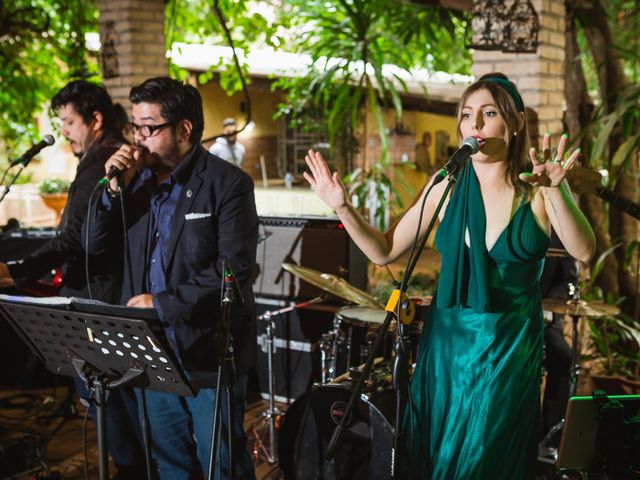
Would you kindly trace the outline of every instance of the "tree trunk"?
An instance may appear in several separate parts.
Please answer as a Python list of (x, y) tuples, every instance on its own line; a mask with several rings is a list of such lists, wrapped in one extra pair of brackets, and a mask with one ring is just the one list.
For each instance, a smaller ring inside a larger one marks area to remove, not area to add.
[[(592, 0), (581, 4), (576, 13), (586, 36), (597, 70), (601, 96), (607, 113), (613, 111), (620, 91), (628, 84), (619, 55), (613, 42), (606, 12), (599, 1)], [(630, 242), (637, 240), (640, 233), (637, 221), (613, 206), (609, 210), (609, 233), (613, 241), (622, 241), (622, 246), (614, 251), (617, 262), (617, 271), (619, 295), (625, 298), (622, 309), (626, 314), (633, 315), (636, 309), (636, 280), (632, 274), (624, 269), (625, 253)], [(625, 171), (615, 172), (616, 167), (610, 163), (613, 155), (623, 141), (623, 133), (619, 124), (612, 132), (609, 138), (609, 156), (607, 160), (607, 166), (612, 175), (614, 189), (619, 195), (632, 200), (637, 200), (637, 165), (632, 161)]]
[[(566, 29), (565, 80), (565, 94), (567, 107), (564, 119), (570, 138), (577, 138), (580, 133), (590, 122), (593, 111), (593, 103), (587, 92), (587, 88), (580, 59), (580, 49), (577, 41), (574, 6), (575, 2), (567, 1)], [(606, 216), (603, 202), (595, 195), (583, 195), (580, 204), (594, 231), (596, 239), (596, 259), (611, 246), (611, 239), (607, 230)], [(615, 255), (608, 255), (605, 260), (605, 264), (596, 282), (605, 294), (612, 294), (616, 299), (619, 295), (618, 276), (617, 278), (618, 263)], [(588, 138), (583, 138), (581, 146), (584, 150)]]
[[(613, 239), (619, 239), (623, 241), (623, 247), (615, 251), (620, 265), (618, 270), (620, 295), (626, 299), (622, 305), (623, 311), (630, 315), (637, 315), (639, 306), (638, 301), (638, 250), (634, 255), (627, 270), (624, 267), (626, 247), (634, 240), (640, 240), (640, 223), (636, 219), (631, 217), (617, 208), (610, 207), (610, 232)], [(637, 155), (633, 155), (632, 159), (625, 168), (617, 177), (617, 181), (614, 188), (615, 192), (621, 196), (634, 201), (638, 199), (638, 170)]]

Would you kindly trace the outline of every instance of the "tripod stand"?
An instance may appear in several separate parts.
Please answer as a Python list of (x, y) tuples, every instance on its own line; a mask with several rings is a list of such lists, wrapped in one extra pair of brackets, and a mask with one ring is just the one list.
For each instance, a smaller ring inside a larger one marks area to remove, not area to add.
[[(274, 340), (275, 324), (274, 317), (306, 306), (324, 301), (324, 296), (320, 296), (311, 300), (288, 306), (278, 310), (272, 311), (268, 311), (257, 317), (257, 321), (265, 321), (265, 344), (267, 351), (268, 379), (268, 407), (266, 411), (262, 412), (260, 418), (251, 425), (250, 431), (255, 440), (255, 445), (253, 451), (254, 460), (257, 461), (261, 453), (269, 464), (276, 464), (278, 460), (277, 449), (277, 441), (276, 430), (279, 426), (282, 413), (275, 405), (275, 378), (273, 366), (273, 358), (277, 347)], [(268, 436), (268, 445), (266, 445), (260, 432), (266, 425)]]

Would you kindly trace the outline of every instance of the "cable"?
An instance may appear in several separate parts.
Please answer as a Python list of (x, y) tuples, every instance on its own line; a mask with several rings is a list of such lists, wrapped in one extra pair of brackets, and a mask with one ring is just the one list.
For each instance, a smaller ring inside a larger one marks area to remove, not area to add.
[(219, 5), (219, 0), (214, 0), (212, 6), (215, 14), (219, 21), (224, 32), (228, 44), (231, 49), (235, 67), (241, 84), (246, 103), (246, 110), (247, 116), (245, 124), (238, 130), (231, 134), (222, 134), (207, 138), (202, 141), (205, 142), (219, 138), (237, 134), (245, 130), (252, 120), (252, 107), (247, 85), (243, 74), (230, 31), (226, 24), (225, 20)]
[(132, 270), (132, 266), (129, 242), (125, 209), (125, 204), (124, 195), (125, 197), (124, 181), (121, 179), (119, 183), (120, 193), (119, 197), (120, 199), (121, 216), (123, 232), (123, 241), (125, 260), (127, 271), (129, 277), (129, 281), (132, 291), (132, 295), (135, 295)]
[(89, 201), (87, 207), (87, 213), (85, 222), (87, 226), (86, 228), (85, 237), (84, 247), (85, 255), (85, 277), (88, 293), (89, 299), (93, 299), (91, 288), (89, 260), (89, 237), (91, 217), (91, 208), (94, 196), (101, 184), (99, 182), (94, 188), (89, 198)]
[(83, 457), (84, 479), (89, 480), (89, 474), (88, 451), (87, 426), (87, 421), (89, 413), (89, 401), (85, 404), (81, 398), (81, 402), (86, 408), (86, 410), (83, 419), (82, 435), (83, 453)]

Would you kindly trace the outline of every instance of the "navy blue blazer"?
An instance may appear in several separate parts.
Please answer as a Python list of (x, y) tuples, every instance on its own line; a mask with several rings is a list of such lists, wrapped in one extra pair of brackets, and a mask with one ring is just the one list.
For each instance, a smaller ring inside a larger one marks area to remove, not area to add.
[[(176, 352), (192, 380), (203, 386), (214, 386), (217, 349), (216, 339), (221, 316), (220, 300), (223, 277), (222, 261), (226, 260), (238, 279), (244, 300), (244, 305), (233, 304), (231, 320), (237, 374), (248, 372), (255, 359), (256, 347), (255, 307), (251, 278), (255, 263), (258, 233), (258, 218), (255, 205), (253, 180), (238, 167), (211, 154), (198, 144), (193, 155), (177, 180), (181, 185), (180, 197), (177, 203), (168, 246), (166, 277), (167, 290), (154, 297), (160, 308), (159, 315), (164, 327), (173, 327)], [(150, 193), (142, 184), (134, 190), (135, 177), (124, 195), (131, 268), (131, 279), (125, 259), (121, 304), (125, 304), (133, 296), (144, 293), (149, 219)], [(83, 231), (89, 230), (90, 253), (99, 254), (109, 250), (110, 246), (123, 240), (120, 202), (114, 201), (110, 210), (103, 206), (100, 194), (93, 198), (90, 221), (84, 225)]]

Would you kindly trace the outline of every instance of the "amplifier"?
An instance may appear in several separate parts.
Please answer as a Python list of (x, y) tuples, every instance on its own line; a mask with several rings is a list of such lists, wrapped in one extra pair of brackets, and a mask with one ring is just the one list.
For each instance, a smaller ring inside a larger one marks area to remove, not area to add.
[(368, 262), (365, 256), (351, 240), (342, 224), (337, 219), (281, 217), (260, 217), (259, 240), (253, 287), (255, 295), (292, 299), (308, 299), (320, 295), (323, 291), (282, 269), (282, 263), (291, 263), (342, 277), (353, 286), (366, 291), (367, 287), (367, 268)]
[(16, 229), (3, 232), (0, 236), (0, 262), (5, 262), (11, 260), (17, 260), (22, 258), (39, 248), (51, 239), (55, 237), (56, 233), (55, 229)]
[[(4, 319), (0, 317), (0, 385), (13, 386), (44, 387), (59, 383), (53, 374), (45, 370), (42, 363), (26, 346)], [(0, 236), (0, 262), (4, 262), (21, 259), (39, 248), (55, 236), (57, 232), (53, 229), (28, 228), (6, 229)], [(15, 287), (10, 287), (0, 290), (0, 293), (13, 295), (56, 296), (59, 287), (54, 284), (54, 276), (51, 272), (41, 279), (19, 290)]]

